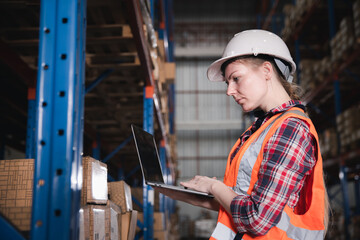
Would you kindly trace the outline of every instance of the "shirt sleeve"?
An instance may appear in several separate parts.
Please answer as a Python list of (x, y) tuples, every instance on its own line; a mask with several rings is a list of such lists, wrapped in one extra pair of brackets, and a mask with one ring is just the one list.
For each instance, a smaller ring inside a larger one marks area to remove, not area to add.
[(297, 197), (303, 185), (306, 176), (309, 175), (316, 162), (315, 154), (314, 139), (305, 122), (296, 118), (287, 118), (281, 125), (275, 133), (269, 140), (264, 149), (263, 160), (258, 173), (258, 180), (255, 184), (251, 195), (247, 196), (238, 196), (233, 199), (230, 206), (233, 219), (236, 227), (239, 232), (249, 232), (255, 235), (264, 235), (275, 225), (280, 221), (281, 214), (285, 206), (294, 193)]

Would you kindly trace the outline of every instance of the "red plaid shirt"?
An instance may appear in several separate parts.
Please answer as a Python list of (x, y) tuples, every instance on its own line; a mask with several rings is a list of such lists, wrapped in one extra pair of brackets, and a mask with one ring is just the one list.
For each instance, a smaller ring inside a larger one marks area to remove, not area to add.
[[(264, 149), (263, 160), (259, 172), (258, 180), (255, 185), (250, 196), (245, 196), (239, 195), (232, 200), (231, 207), (232, 216), (237, 229), (241, 233), (248, 232), (257, 235), (264, 235), (275, 225), (279, 222), (283, 210), (286, 204), (291, 208), (294, 208), (298, 202), (300, 192), (306, 178), (311, 172), (316, 162), (315, 140), (312, 135), (306, 122), (296, 118), (287, 118), (280, 126), (273, 136), (269, 140)], [(249, 137), (253, 133), (272, 116), (285, 111), (296, 105), (305, 108), (300, 101), (291, 101), (273, 109), (255, 121), (250, 129), (243, 134), (238, 149)], [(231, 156), (234, 157), (236, 153)]]

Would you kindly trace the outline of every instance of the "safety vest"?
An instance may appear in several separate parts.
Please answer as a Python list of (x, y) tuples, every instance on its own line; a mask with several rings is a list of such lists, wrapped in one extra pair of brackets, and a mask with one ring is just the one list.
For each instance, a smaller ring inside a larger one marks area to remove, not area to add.
[[(279, 115), (275, 115), (266, 122), (254, 133), (248, 138), (232, 160), (230, 162), (230, 157), (240, 142), (240, 138), (236, 143), (230, 152), (224, 178), (224, 183), (235, 191), (238, 195), (250, 195), (255, 184), (258, 178), (258, 173), (263, 157), (264, 146), (286, 118), (297, 118), (307, 122), (310, 128), (310, 132), (316, 140), (317, 154), (317, 161), (311, 174), (303, 186), (297, 206), (293, 209), (286, 205), (281, 215), (280, 221), (268, 231), (266, 235), (262, 236), (255, 236), (245, 233), (241, 238), (245, 240), (252, 239), (261, 239), (274, 240), (283, 239), (314, 240), (323, 239), (324, 233), (324, 211), (325, 191), (323, 177), (322, 160), (319, 147), (318, 135), (312, 122), (301, 109), (294, 107), (289, 110)], [(231, 240), (235, 238), (237, 231), (231, 216), (222, 206), (220, 206), (217, 225), (210, 239), (222, 239)]]

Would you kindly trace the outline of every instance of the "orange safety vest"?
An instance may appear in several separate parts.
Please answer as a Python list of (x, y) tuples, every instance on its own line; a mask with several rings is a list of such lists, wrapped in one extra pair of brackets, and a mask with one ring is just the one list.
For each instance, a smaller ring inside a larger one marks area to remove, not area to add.
[[(318, 135), (312, 122), (306, 115), (302, 109), (294, 107), (289, 110), (279, 115), (275, 115), (265, 123), (254, 133), (250, 136), (237, 153), (230, 164), (230, 157), (239, 144), (240, 138), (236, 143), (230, 152), (224, 178), (224, 183), (240, 195), (250, 195), (255, 184), (258, 178), (258, 173), (263, 157), (264, 146), (286, 118), (297, 118), (307, 122), (310, 129), (310, 133), (316, 138), (317, 157), (317, 161), (311, 174), (304, 185), (297, 206), (293, 209), (286, 205), (282, 213), (280, 221), (263, 236), (256, 236), (244, 233), (242, 239), (246, 240), (251, 239), (265, 239), (269, 240), (280, 239), (301, 239), (312, 240), (323, 239), (324, 233), (324, 211), (325, 191), (323, 179), (322, 159), (319, 147)], [(210, 239), (234, 239), (237, 231), (231, 215), (220, 205), (217, 225)]]

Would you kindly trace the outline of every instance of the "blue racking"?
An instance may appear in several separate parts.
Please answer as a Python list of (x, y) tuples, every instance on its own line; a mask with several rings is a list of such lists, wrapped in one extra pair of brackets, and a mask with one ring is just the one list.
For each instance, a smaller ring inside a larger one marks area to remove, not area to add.
[[(90, 91), (105, 78), (112, 73), (113, 69), (105, 70), (91, 85), (85, 89), (85, 53), (86, 19), (87, 0), (73, 0), (42, 0), (40, 10), (40, 27), (38, 73), (36, 92), (36, 99), (34, 94), (35, 88), (29, 88), (28, 105), (28, 115), (26, 157), (35, 159), (34, 185), (31, 230), (30, 239), (78, 239), (78, 214), (80, 206), (80, 197), (82, 176), (81, 169), (81, 157), (83, 150), (84, 111), (84, 98), (86, 93)], [(167, 142), (165, 130), (161, 123), (161, 114), (159, 116), (158, 93), (151, 75), (151, 70), (147, 69), (146, 86), (144, 90), (144, 129), (153, 134), (154, 128), (154, 109), (158, 116), (163, 138), (160, 150), (161, 160), (167, 176), (173, 174), (173, 170), (166, 166), (166, 162), (169, 157), (169, 153), (166, 147)], [(149, 187), (144, 185), (144, 206), (144, 224), (140, 224), (143, 229), (144, 239), (153, 239), (153, 203), (154, 191)], [(6, 239), (26, 239), (13, 226), (0, 216), (0, 230)], [(143, 65), (149, 67), (149, 60), (144, 43), (137, 49), (142, 56)], [(128, 5), (131, 11), (136, 11), (138, 19), (133, 23), (138, 24), (140, 19), (138, 8), (135, 8), (137, 1), (129, 0)], [(100, 142), (97, 134), (93, 150), (94, 156), (100, 157)], [(103, 159), (108, 161), (113, 155), (117, 151), (130, 141), (129, 137), (113, 152)], [(133, 25), (134, 38), (143, 41), (140, 30)], [(173, 56), (172, 41), (167, 41), (171, 48), (166, 48), (169, 56)], [(162, 197), (161, 210), (165, 211), (166, 198)], [(163, 3), (169, 8), (171, 0), (158, 1)], [(174, 129), (172, 116), (171, 129)], [(169, 30), (163, 35), (167, 38)], [(170, 98), (173, 102), (174, 96)], [(154, 1), (150, 4), (154, 6)], [(155, 11), (153, 7), (151, 13)]]
[[(40, 43), (37, 90), (37, 110), (35, 142), (36, 144), (33, 201), (31, 231), (31, 239), (64, 239), (69, 238), (78, 239), (78, 213), (80, 208), (81, 176), (81, 158), (83, 143), (84, 89), (86, 10), (86, 1), (80, 0), (78, 1), (42, 1), (40, 15)], [(56, 229), (63, 229), (60, 234)]]
[[(330, 114), (334, 118), (338, 117), (342, 112), (345, 104), (349, 105), (348, 101), (345, 103), (341, 87), (342, 83), (339, 79), (340, 75), (347, 72), (349, 67), (354, 64), (356, 57), (360, 54), (358, 48), (352, 52), (348, 53), (348, 57), (343, 62), (337, 66), (326, 76), (321, 84), (304, 96), (305, 103), (318, 114), (322, 115), (333, 126), (337, 129), (337, 146), (332, 146), (337, 149), (337, 155), (336, 159), (324, 159), (332, 163), (327, 166), (338, 165), (336, 168), (339, 176), (338, 183), (333, 179), (328, 179), (331, 183), (340, 185), (340, 190), (331, 194), (332, 186), (328, 186), (328, 194), (331, 199), (341, 192), (342, 198), (342, 205), (344, 216), (344, 228), (345, 239), (351, 239), (349, 227), (350, 226), (352, 217), (360, 213), (356, 210), (360, 208), (359, 185), (359, 179), (356, 174), (354, 180), (355, 192), (355, 211), (351, 211), (349, 195), (349, 178), (348, 173), (350, 168), (355, 169), (347, 164), (347, 159), (360, 157), (358, 151), (354, 151), (348, 154), (344, 154), (340, 152), (341, 141), (339, 136), (339, 132), (336, 119), (328, 119)], [(295, 59), (298, 66), (300, 59), (300, 45), (311, 51), (312, 56), (319, 57), (319, 54), (313, 49), (311, 49), (299, 39), (304, 38), (304, 27), (311, 19), (315, 15), (316, 11), (322, 11), (326, 9), (328, 15), (321, 15), (325, 17), (329, 27), (325, 29), (326, 35), (329, 42), (334, 38), (337, 30), (337, 26), (339, 18), (336, 14), (340, 15), (346, 13), (345, 9), (338, 10), (336, 6), (343, 4), (348, 6), (343, 8), (352, 10), (352, 1), (345, 2), (333, 0), (328, 0), (324, 2), (320, 1), (312, 1), (308, 10), (303, 13), (302, 17), (292, 30), (291, 36), (287, 36), (286, 41), (293, 40), (294, 44)], [(334, 95), (334, 105), (328, 109), (320, 109), (314, 102), (328, 91), (333, 91)], [(358, 81), (356, 74), (351, 74), (352, 80)], [(298, 79), (300, 82), (300, 71), (298, 71)], [(293, 0), (293, 5), (297, 4), (297, 0)], [(330, 90), (328, 86), (332, 86)]]

